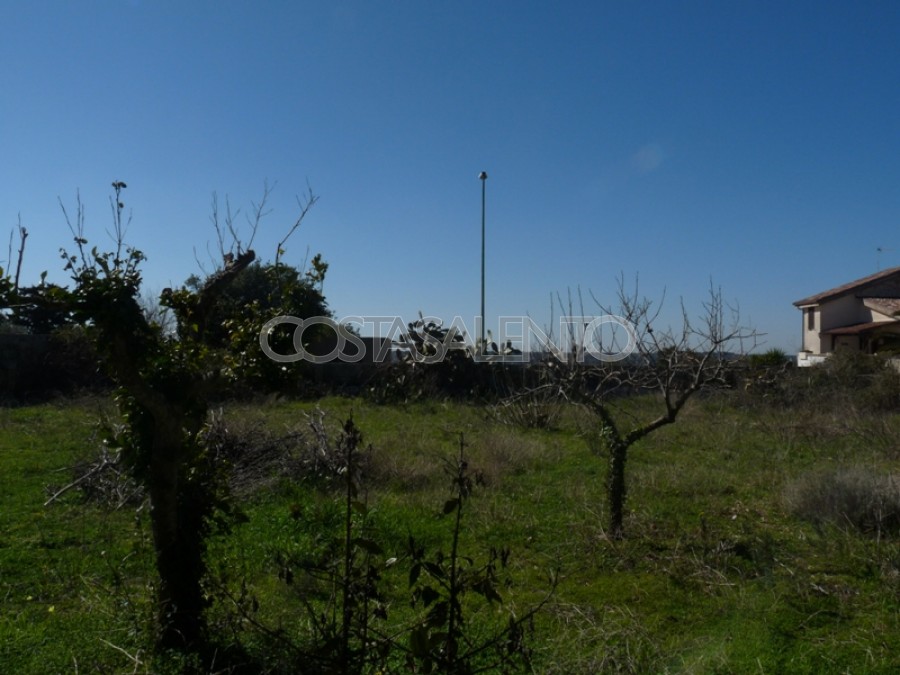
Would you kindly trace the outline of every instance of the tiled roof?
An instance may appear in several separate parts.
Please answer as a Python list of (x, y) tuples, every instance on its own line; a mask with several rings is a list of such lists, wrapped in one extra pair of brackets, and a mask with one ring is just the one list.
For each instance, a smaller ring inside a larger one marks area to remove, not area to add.
[(880, 322), (870, 322), (833, 328), (828, 330), (822, 331), (822, 335), (856, 335), (867, 332), (887, 326), (896, 326), (896, 322), (886, 321)]
[(859, 290), (870, 284), (889, 278), (896, 275), (900, 277), (900, 267), (894, 267), (840, 286), (831, 289), (797, 301), (792, 304), (798, 307), (818, 304), (824, 300), (844, 294), (853, 291)]

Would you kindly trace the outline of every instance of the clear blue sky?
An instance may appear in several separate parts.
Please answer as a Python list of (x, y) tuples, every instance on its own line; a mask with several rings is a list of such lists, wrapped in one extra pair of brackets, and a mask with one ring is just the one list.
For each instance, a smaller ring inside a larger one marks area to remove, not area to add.
[(213, 190), (246, 212), (266, 181), (277, 184), (255, 248), (267, 259), (296, 214), (295, 197), (310, 186), (321, 199), (288, 246), (287, 261), (298, 265), (317, 251), (331, 264), (324, 290), (336, 315), (399, 315), (411, 321), (418, 312), (471, 322), (480, 309), (481, 170), (487, 171), (487, 324), (496, 327), (497, 315), (529, 314), (543, 324), (549, 317), (549, 294), (580, 286), (609, 301), (619, 275), (640, 276), (642, 291), (655, 298), (665, 289), (673, 315), (679, 296), (695, 308), (712, 279), (759, 330), (768, 333), (767, 346), (797, 350), (801, 318), (792, 301), (900, 263), (900, 2), (468, 2), (340, 0), (325, 2), (93, 0), (0, 3), (0, 260), (19, 217), (30, 233), (23, 281), (36, 282), (41, 269), (63, 282), (58, 249), (71, 241), (56, 198), (71, 208), (80, 189), (92, 243), (108, 243), (110, 182), (126, 180), (125, 203), (134, 214), (128, 240), (149, 255), (144, 274), (151, 290), (182, 283), (215, 248), (209, 208)]

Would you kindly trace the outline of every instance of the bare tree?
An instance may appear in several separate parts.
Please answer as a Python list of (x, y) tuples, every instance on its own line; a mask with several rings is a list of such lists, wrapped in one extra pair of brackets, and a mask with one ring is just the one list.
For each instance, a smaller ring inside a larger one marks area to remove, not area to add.
[[(634, 444), (659, 429), (674, 422), (690, 398), (701, 390), (728, 385), (729, 375), (734, 372), (740, 362), (737, 357), (755, 346), (758, 335), (753, 329), (742, 324), (739, 310), (724, 301), (721, 289), (711, 285), (698, 318), (693, 319), (682, 301), (680, 328), (660, 327), (661, 304), (639, 295), (637, 280), (632, 290), (627, 289), (621, 277), (618, 282), (616, 307), (606, 305), (590, 295), (604, 315), (617, 317), (615, 323), (621, 327), (599, 354), (600, 364), (579, 363), (565, 370), (567, 395), (591, 411), (596, 422), (598, 450), (608, 456), (607, 492), (610, 537), (622, 538), (626, 492), (625, 469), (629, 450)], [(619, 405), (624, 395), (652, 395), (659, 399), (659, 411), (646, 418), (626, 417)], [(578, 341), (583, 347), (590, 336), (581, 336)], [(603, 354), (615, 354), (615, 360), (606, 360)]]

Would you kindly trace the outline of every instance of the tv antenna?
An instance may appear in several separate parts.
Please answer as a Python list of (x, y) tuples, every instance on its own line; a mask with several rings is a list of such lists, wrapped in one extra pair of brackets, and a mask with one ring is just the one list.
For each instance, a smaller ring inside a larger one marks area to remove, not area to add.
[(894, 249), (884, 247), (879, 245), (876, 249), (876, 271), (880, 271), (881, 267), (881, 254), (888, 252), (892, 252)]

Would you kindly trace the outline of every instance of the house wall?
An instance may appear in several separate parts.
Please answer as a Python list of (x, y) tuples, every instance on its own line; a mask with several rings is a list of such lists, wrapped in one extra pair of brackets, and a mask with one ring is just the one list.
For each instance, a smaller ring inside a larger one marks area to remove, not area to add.
[(857, 351), (860, 349), (860, 339), (858, 335), (839, 335), (834, 337), (834, 351), (846, 349)]
[(846, 295), (823, 303), (819, 306), (822, 321), (819, 330), (823, 331), (858, 323), (873, 321), (873, 312), (862, 304), (861, 300), (852, 295)]
[(865, 306), (860, 298), (851, 294), (829, 300), (814, 308), (817, 314), (815, 330), (808, 330), (806, 311), (804, 314), (804, 348), (818, 354), (827, 354), (838, 348), (860, 349), (860, 342), (858, 336), (838, 336), (820, 335), (823, 331), (859, 323), (878, 322), (889, 322), (893, 320)]
[[(819, 330), (821, 330), (821, 314), (819, 306), (803, 307), (803, 314), (802, 323), (803, 327), (802, 336), (802, 351), (808, 351), (817, 354), (821, 353), (821, 340), (819, 334)], [(814, 323), (813, 328), (809, 328), (809, 312), (814, 313)]]
[(871, 314), (872, 318), (868, 320), (870, 321), (888, 323), (896, 322), (896, 319), (885, 315), (873, 310), (872, 309)]
[(817, 354), (810, 354), (806, 352), (800, 352), (797, 357), (797, 367), (809, 367), (821, 364), (825, 362), (827, 358), (827, 355)]

